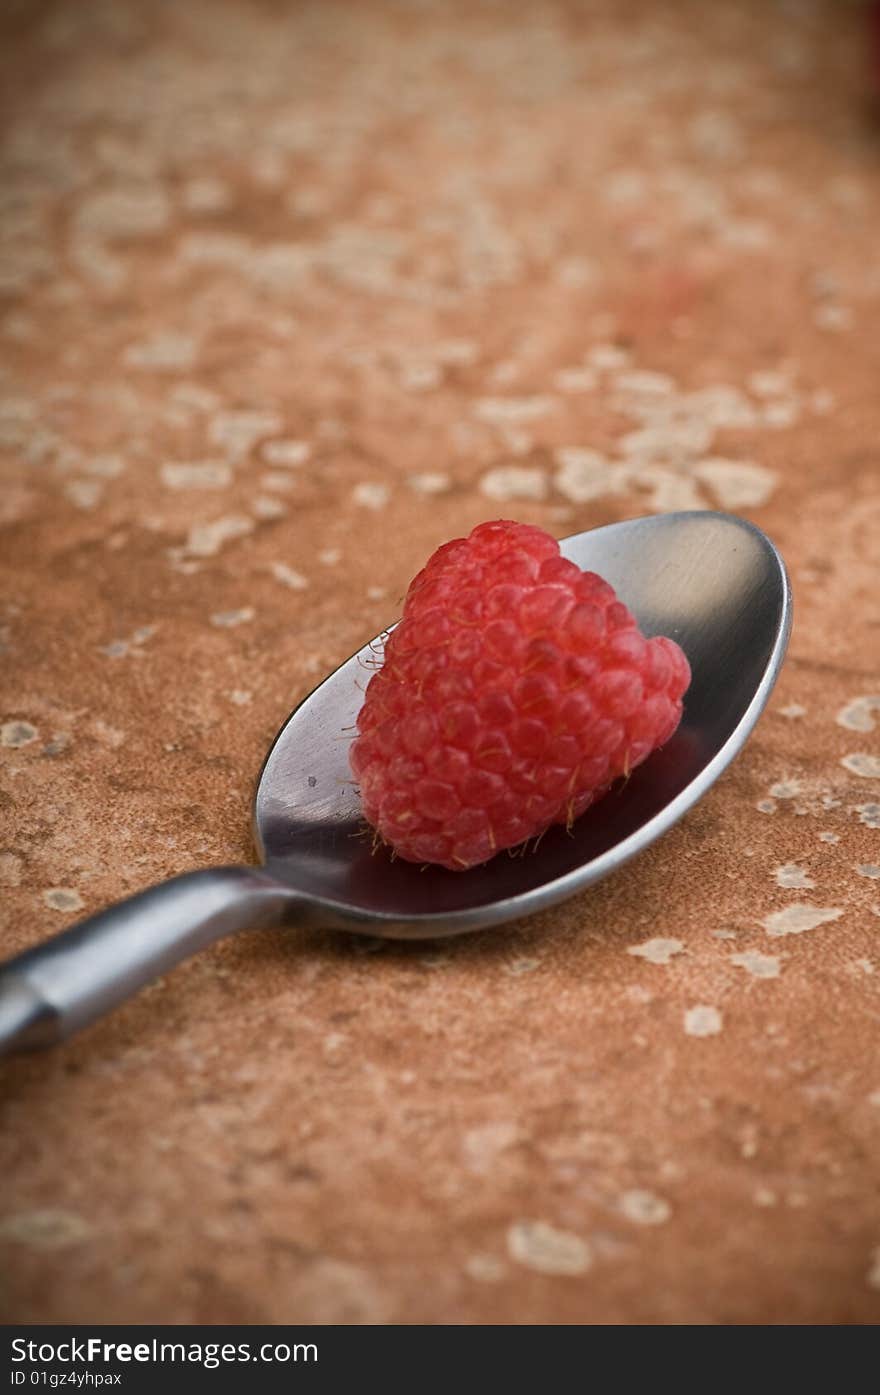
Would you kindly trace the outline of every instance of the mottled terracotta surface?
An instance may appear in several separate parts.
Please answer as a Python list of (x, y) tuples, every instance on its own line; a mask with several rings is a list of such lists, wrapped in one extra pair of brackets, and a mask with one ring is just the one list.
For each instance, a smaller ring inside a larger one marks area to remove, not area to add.
[(789, 662), (750, 745), (705, 801), (645, 857), (562, 909), (468, 942), (400, 948), (267, 932), (217, 946), (63, 1049), (0, 1067), (0, 1306), (7, 1321), (870, 1322), (880, 1317), (880, 949), (880, 397), (880, 142), (867, 99), (861, 7), (828, 3), (573, 3), (86, 3), (4, 5), (2, 223), (0, 857), (3, 951), (18, 951), (111, 901), (179, 870), (249, 858), (248, 801), (264, 748), (289, 708), (324, 673), (391, 618), (408, 579), (438, 542), (499, 513), (569, 532), (659, 508), (719, 504), (752, 516), (785, 551), (798, 607)]

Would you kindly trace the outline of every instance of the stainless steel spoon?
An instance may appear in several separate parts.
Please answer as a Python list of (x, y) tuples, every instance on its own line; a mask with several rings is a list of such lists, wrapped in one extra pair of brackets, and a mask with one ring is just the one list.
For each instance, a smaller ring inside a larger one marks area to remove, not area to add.
[(574, 824), (572, 832), (553, 828), (527, 856), (501, 856), (464, 873), (415, 866), (373, 851), (362, 835), (358, 795), (348, 768), (348, 746), (361, 697), (365, 662), (374, 662), (379, 641), (373, 641), (335, 671), (288, 718), (266, 758), (254, 799), (255, 840), (263, 866), (222, 867), (184, 874), (95, 915), (0, 967), (0, 1052), (47, 1046), (82, 1028), (190, 955), (232, 931), (281, 923), (334, 928), (399, 939), (451, 936), (522, 917), (562, 901), (618, 868), (665, 832), (703, 795), (742, 747), (769, 697), (785, 653), (791, 622), (790, 588), (782, 560), (767, 537), (743, 519), (718, 513), (694, 512), (647, 517), (575, 535), (561, 542), (563, 555), (606, 578), (634, 612), (645, 635), (670, 635), (683, 646), (694, 672), (682, 723), (672, 740)]

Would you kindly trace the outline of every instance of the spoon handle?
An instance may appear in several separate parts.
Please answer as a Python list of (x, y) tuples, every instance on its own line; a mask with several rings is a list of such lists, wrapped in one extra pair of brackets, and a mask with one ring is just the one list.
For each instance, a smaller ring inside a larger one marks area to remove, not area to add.
[(304, 899), (256, 867), (232, 866), (187, 873), (136, 895), (82, 921), (58, 935), (0, 966), (0, 1054), (43, 1047), (64, 1039), (114, 1007), (185, 958), (235, 930), (280, 923), (305, 905)]

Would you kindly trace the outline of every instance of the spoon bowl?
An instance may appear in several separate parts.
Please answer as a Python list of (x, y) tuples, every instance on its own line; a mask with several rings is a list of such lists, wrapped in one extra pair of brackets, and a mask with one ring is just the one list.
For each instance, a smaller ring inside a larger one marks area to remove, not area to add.
[(692, 683), (685, 697), (682, 722), (671, 740), (581, 816), (569, 831), (553, 826), (537, 844), (461, 873), (394, 859), (386, 847), (376, 848), (364, 828), (357, 789), (348, 767), (348, 752), (366, 679), (381, 657), (381, 636), (356, 653), (297, 707), (279, 733), (264, 763), (254, 802), (255, 839), (261, 857), (276, 875), (327, 906), (338, 926), (396, 938), (420, 938), (453, 935), (529, 914), (566, 898), (613, 871), (663, 833), (701, 797), (745, 742), (772, 689), (787, 643), (791, 611), (788, 581), (780, 556), (763, 533), (738, 517), (706, 511), (645, 517), (576, 535), (560, 542), (564, 557), (604, 577), (634, 614), (645, 636), (666, 635), (680, 643), (692, 667)]
[(83, 1027), (192, 953), (231, 932), (259, 925), (294, 923), (407, 940), (456, 935), (531, 914), (571, 896), (619, 867), (663, 834), (704, 794), (742, 747), (769, 697), (783, 659), (791, 624), (790, 588), (782, 559), (765, 534), (737, 516), (690, 511), (638, 519), (576, 535), (561, 542), (563, 556), (605, 577), (634, 614), (645, 636), (664, 634), (680, 643), (693, 669), (681, 724), (673, 738), (578, 819), (570, 831), (554, 826), (537, 843), (464, 872), (413, 865), (375, 847), (364, 825), (347, 757), (367, 675), (381, 659), (381, 635), (350, 658), (297, 707), (278, 734), (261, 771), (254, 802), (254, 836), (262, 865), (192, 871), (100, 912), (0, 967), (0, 1052), (43, 1047)]

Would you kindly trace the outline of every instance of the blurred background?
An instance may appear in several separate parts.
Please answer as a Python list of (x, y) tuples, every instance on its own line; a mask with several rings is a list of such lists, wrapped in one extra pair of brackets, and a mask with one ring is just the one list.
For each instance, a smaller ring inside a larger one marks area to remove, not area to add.
[[(327, 0), (4, 1), (0, 18), (0, 645), (2, 950), (11, 953), (115, 898), (190, 866), (250, 857), (246, 806), (263, 750), (289, 709), (322, 675), (392, 619), (408, 581), (434, 546), (491, 516), (513, 516), (564, 534), (650, 511), (713, 506), (752, 516), (780, 544), (792, 571), (799, 618), (779, 699), (730, 777), (655, 853), (572, 908), (439, 955), (407, 950), (221, 945), (52, 1058), (6, 1066), (0, 1297), (11, 1315), (32, 1320), (859, 1321), (877, 1313), (880, 1267), (871, 1175), (870, 1035), (877, 918), (877, 833), (876, 678), (880, 399), (880, 29), (875, 6), (835, 0)], [(730, 967), (730, 939), (817, 883), (823, 906), (851, 906), (829, 958), (805, 936), (769, 968)], [(690, 1043), (679, 1021), (693, 1003), (725, 1004), (718, 1042)], [(655, 969), (626, 948), (671, 928), (688, 955)], [(693, 856), (686, 887), (673, 870)]]

